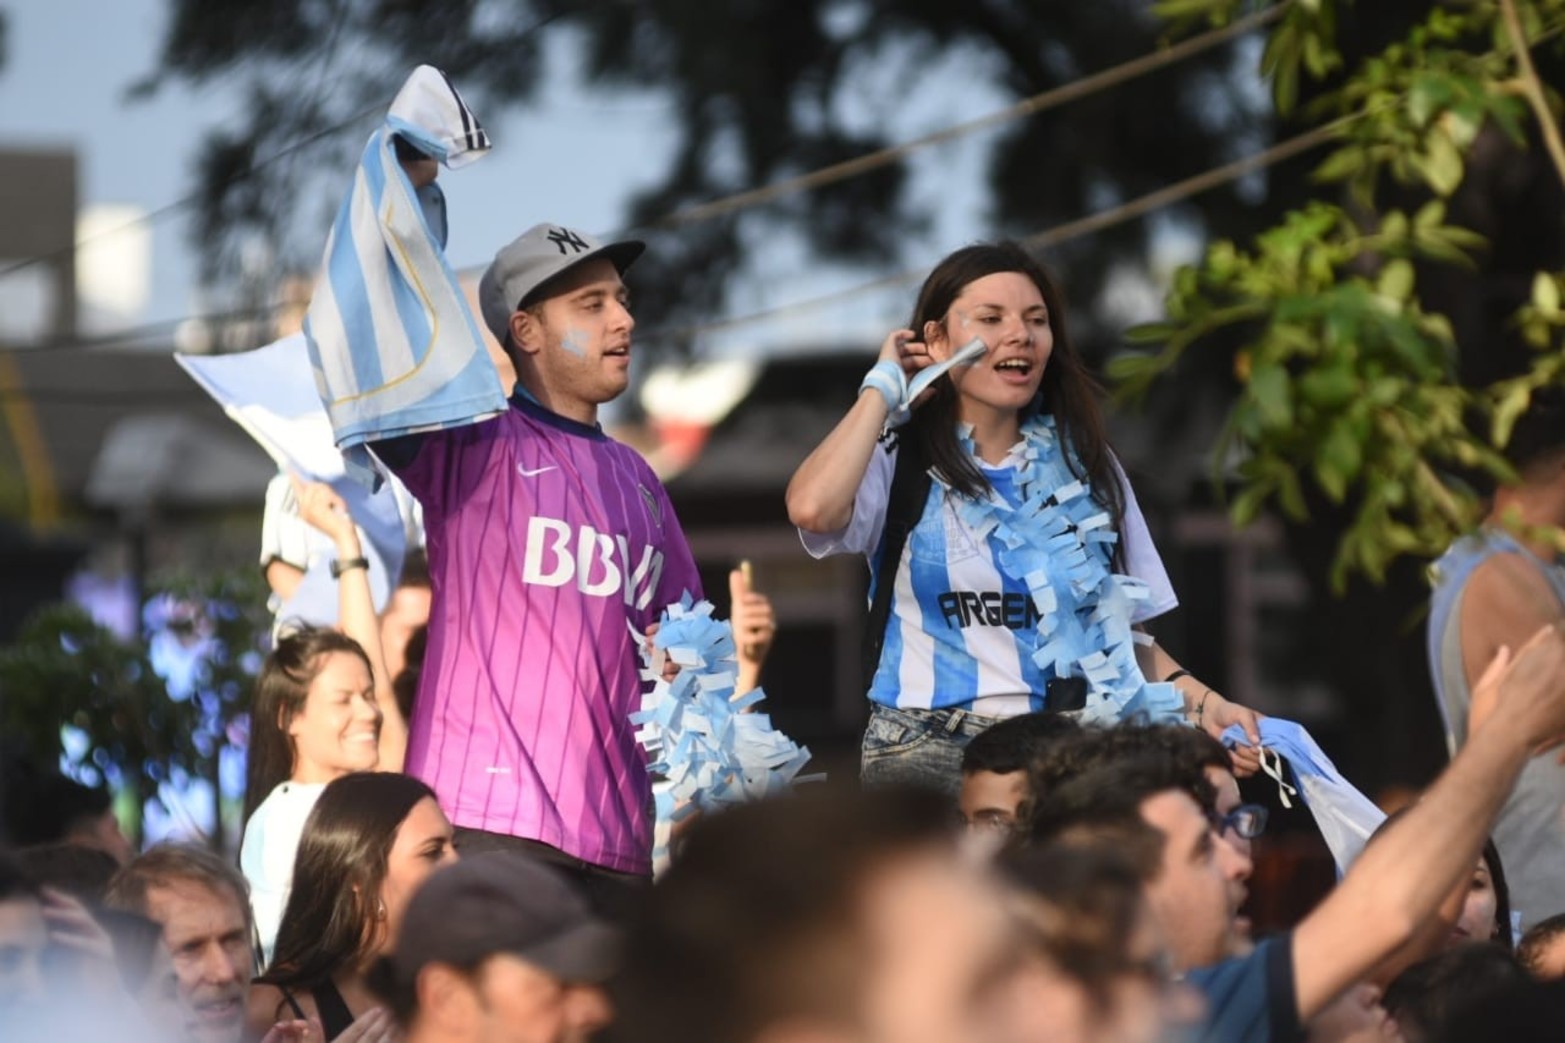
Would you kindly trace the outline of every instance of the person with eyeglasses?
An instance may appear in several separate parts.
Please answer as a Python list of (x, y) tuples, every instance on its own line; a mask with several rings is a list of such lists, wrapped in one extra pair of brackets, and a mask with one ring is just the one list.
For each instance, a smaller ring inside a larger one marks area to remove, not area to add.
[(1243, 815), (1219, 835), (1211, 784), (1202, 777), (1195, 786), (1172, 755), (1145, 749), (1050, 777), (1034, 772), (1035, 804), (1028, 834), (1034, 844), (1100, 837), (1112, 829), (1141, 846), (1154, 868), (1143, 876), (1143, 891), (1169, 945), (1178, 970), (1206, 995), (1212, 1011), (1203, 1039), (1246, 1043), (1298, 1038), (1306, 1024), (1331, 1010), (1398, 954), (1441, 924), (1440, 907), (1469, 878), (1492, 826), (1526, 764), (1565, 742), (1565, 630), (1543, 626), (1514, 656), (1502, 651), (1480, 680), (1476, 695), (1497, 701), (1499, 711), (1489, 717), (1420, 800), (1367, 847), (1334, 890), (1290, 932), (1264, 939), (1247, 956), (1228, 956), (1233, 930), (1221, 897), (1233, 881), (1234, 851), (1226, 837), (1254, 816)]
[(1236, 839), (1247, 842), (1256, 839), (1264, 833), (1269, 817), (1268, 810), (1263, 806), (1255, 804), (1243, 804), (1225, 814), (1215, 813), (1210, 817), (1214, 830), (1222, 835), (1232, 832)]
[[(1253, 866), (1252, 841), (1265, 826), (1265, 810), (1255, 805), (1244, 806), (1229, 756), (1222, 744), (1200, 729), (1178, 724), (1156, 724), (1084, 729), (1076, 742), (1058, 744), (1040, 752), (1032, 760), (1027, 787), (1034, 804), (1075, 776), (1131, 758), (1148, 756), (1159, 760), (1213, 822), (1212, 832), (1224, 870), (1228, 933), (1222, 943), (1222, 952), (1232, 957), (1251, 951), (1251, 920), (1240, 911), (1248, 896), (1248, 882)], [(1259, 824), (1253, 815), (1242, 816), (1244, 821), (1218, 828), (1217, 823), (1235, 815), (1242, 806), (1262, 812)]]

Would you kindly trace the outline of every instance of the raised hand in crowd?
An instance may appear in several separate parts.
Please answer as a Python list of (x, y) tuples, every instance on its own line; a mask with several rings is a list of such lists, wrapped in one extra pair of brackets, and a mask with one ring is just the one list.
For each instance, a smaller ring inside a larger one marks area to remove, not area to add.
[(769, 598), (754, 589), (752, 572), (747, 561), (729, 572), (729, 587), (732, 605), (730, 619), (739, 665), (734, 694), (739, 695), (759, 687), (761, 670), (770, 652), (777, 628), (775, 613)]
[(368, 576), (368, 562), (364, 557), (357, 527), (345, 501), (330, 485), (322, 482), (307, 482), (291, 475), (301, 518), (333, 540), (338, 555), (332, 571), (339, 584), (339, 629), (362, 647), (370, 663), (376, 701), (383, 715), (378, 742), (380, 770), (401, 771), (404, 763), (408, 738), (407, 723), (399, 709), (382, 647), (380, 619), (375, 609)]
[(357, 558), (362, 550), (357, 530), (345, 501), (328, 483), (304, 480), (290, 475), (301, 519), (332, 539), (340, 555)]
[(1484, 728), (1475, 733), (1419, 802), (1378, 834), (1333, 893), (1299, 925), (1293, 937), (1298, 1006), (1305, 1017), (1312, 1016), (1357, 981), (1413, 944), (1453, 890), (1470, 878), (1495, 819), (1530, 756), (1565, 737), (1565, 636), (1553, 625), (1539, 630), (1497, 677), (1496, 705), (1505, 712), (1491, 714)]
[(43, 886), (40, 890), (41, 908), (51, 943), (75, 955), (82, 982), (118, 1000), (123, 998), (113, 941), (107, 931), (96, 921), (83, 903), (58, 889)]

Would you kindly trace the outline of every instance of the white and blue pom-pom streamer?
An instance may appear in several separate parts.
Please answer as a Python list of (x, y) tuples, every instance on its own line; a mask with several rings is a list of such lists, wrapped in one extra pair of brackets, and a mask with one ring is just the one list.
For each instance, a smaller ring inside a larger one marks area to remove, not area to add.
[[(667, 837), (672, 824), (698, 811), (708, 811), (781, 792), (797, 781), (811, 754), (772, 726), (769, 716), (754, 709), (766, 697), (760, 688), (735, 697), (737, 658), (730, 623), (714, 618), (710, 601), (691, 602), (688, 596), (664, 611), (650, 651), (635, 637), (643, 659), (643, 678), (653, 684), (643, 697), (640, 711), (631, 715), (638, 740), (649, 755), (649, 769), (657, 780), (654, 789), (658, 826), (654, 865), (667, 861)], [(672, 681), (663, 680), (664, 667), (670, 661), (680, 668)]]

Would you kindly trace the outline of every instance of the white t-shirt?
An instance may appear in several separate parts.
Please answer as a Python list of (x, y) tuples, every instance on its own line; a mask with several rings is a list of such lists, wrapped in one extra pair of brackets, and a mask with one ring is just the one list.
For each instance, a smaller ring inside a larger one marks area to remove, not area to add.
[[(259, 560), (263, 569), (276, 559), (305, 573), (297, 591), (287, 602), (274, 593), (267, 604), (276, 622), (293, 621), (319, 626), (337, 626), (339, 613), (338, 588), (328, 569), (338, 555), (331, 538), (302, 519), (290, 477), (283, 472), (273, 477), (266, 490)], [(424, 546), (422, 506), (394, 476), (355, 513), (359, 538), (368, 567), (372, 598), (377, 612), (384, 611), (401, 572), (405, 548)]]
[(306, 820), (325, 787), (325, 783), (300, 783), (287, 781), (278, 785), (257, 808), (245, 827), (240, 856), (241, 871), (249, 883), (252, 910), (263, 953), (263, 967), (271, 961), (276, 938), (291, 887), (295, 858)]
[[(869, 695), (874, 702), (905, 708), (962, 708), (987, 716), (1006, 717), (1035, 710), (1047, 678), (1029, 657), (1037, 647), (1037, 616), (1022, 578), (1004, 575), (994, 540), (981, 537), (962, 520), (942, 485), (934, 482), (921, 518), (908, 537), (897, 573), (880, 667)], [(820, 534), (799, 530), (804, 546), (815, 558), (844, 553), (865, 554), (873, 571), (880, 544), (895, 468), (897, 448), (883, 445), (874, 452), (856, 494), (851, 521), (842, 531)], [(1146, 584), (1150, 596), (1138, 604), (1130, 622), (1139, 623), (1173, 609), (1178, 603), (1133, 492), (1116, 459), (1114, 463), (1125, 497), (1121, 529), (1126, 573)], [(1020, 459), (1012, 457), (997, 467), (982, 465), (985, 475), (998, 488), (1012, 482)]]

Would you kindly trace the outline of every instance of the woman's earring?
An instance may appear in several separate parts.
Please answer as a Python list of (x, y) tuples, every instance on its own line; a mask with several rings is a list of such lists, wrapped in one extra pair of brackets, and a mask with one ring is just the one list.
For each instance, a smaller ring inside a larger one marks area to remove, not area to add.
[(387, 910), (383, 899), (378, 899), (377, 904), (376, 918), (379, 920), (386, 920)]

